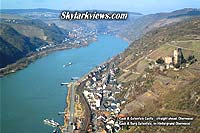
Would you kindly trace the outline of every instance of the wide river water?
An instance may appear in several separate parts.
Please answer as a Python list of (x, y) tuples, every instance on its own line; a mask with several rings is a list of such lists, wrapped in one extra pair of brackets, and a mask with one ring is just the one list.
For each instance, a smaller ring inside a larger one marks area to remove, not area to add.
[[(49, 119), (53, 119), (59, 123), (63, 124), (63, 115), (59, 116), (57, 112), (64, 111), (67, 92), (67, 87), (59, 85), (62, 82), (70, 82), (72, 76), (80, 77), (87, 73), (96, 66), (102, 63), (117, 54), (123, 51), (128, 45), (128, 43), (121, 39), (114, 36), (100, 35), (96, 42), (92, 43), (88, 46), (77, 49), (73, 49), (54, 52), (38, 60), (31, 64), (26, 68), (15, 73), (6, 76), (0, 79), (1, 95), (1, 133), (48, 133), (52, 132), (54, 128), (43, 124), (43, 119), (47, 118)], [(74, 63), (70, 66), (63, 68), (63, 65), (69, 62)]]

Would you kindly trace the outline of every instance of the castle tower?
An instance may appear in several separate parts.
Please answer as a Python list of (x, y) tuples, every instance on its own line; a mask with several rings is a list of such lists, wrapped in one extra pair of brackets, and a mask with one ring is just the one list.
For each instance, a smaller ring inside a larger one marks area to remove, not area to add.
[(178, 48), (174, 50), (174, 64), (181, 64), (182, 63), (184, 58), (182, 53), (182, 49), (180, 48)]
[(178, 62), (178, 50), (175, 49), (174, 52), (174, 56), (173, 54), (174, 60), (174, 64), (177, 64)]

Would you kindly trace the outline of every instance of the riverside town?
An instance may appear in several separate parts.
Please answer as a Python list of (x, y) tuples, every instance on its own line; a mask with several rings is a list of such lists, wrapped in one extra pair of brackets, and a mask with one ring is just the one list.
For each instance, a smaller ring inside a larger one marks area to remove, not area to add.
[(169, 0), (165, 1), (145, 0), (137, 0), (133, 1), (123, 0), (92, 0), (77, 1), (63, 0), (51, 1), (43, 0), (39, 1), (33, 0), (24, 1), (20, 0), (1, 0), (0, 19), (0, 90), (1, 94), (0, 121), (0, 133), (200, 133), (200, 12), (200, 2), (197, 0)]

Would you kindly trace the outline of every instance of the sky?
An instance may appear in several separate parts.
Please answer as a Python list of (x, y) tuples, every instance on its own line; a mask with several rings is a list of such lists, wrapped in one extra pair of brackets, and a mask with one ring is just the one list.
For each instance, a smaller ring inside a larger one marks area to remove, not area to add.
[(122, 11), (141, 12), (139, 13), (147, 14), (161, 12), (168, 12), (184, 8), (200, 8), (200, 0), (1, 0), (1, 9), (23, 9), (44, 8), (52, 9), (73, 10), (87, 10), (94, 9), (103, 10)]

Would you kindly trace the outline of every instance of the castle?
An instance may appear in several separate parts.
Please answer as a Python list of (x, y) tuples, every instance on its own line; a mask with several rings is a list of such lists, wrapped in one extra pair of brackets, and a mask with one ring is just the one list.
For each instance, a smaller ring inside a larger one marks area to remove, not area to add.
[(179, 65), (178, 66), (182, 64), (184, 60), (184, 55), (183, 57), (182, 49), (180, 48), (178, 48), (173, 51), (173, 56), (166, 56), (164, 59), (165, 63), (167, 68), (174, 67), (175, 65)]

